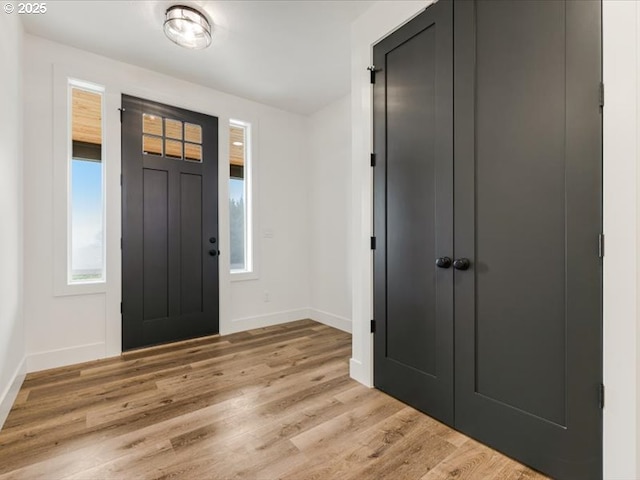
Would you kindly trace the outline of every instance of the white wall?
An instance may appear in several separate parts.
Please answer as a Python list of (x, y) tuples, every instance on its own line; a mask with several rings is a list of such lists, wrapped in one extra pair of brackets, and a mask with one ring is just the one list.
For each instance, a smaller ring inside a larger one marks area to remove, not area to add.
[[(640, 476), (640, 367), (640, 330), (638, 326), (639, 274), (640, 226), (637, 217), (640, 207), (638, 193), (640, 182), (640, 141), (638, 116), (640, 109), (640, 4), (624, 0), (604, 0), (603, 5), (603, 71), (605, 87), (604, 130), (604, 225), (606, 239), (604, 271), (604, 380), (606, 387), (606, 403), (604, 413), (604, 478), (615, 480), (637, 480)], [(352, 188), (353, 316), (353, 357), (351, 361), (351, 376), (365, 385), (373, 384), (372, 336), (369, 332), (369, 322), (372, 312), (372, 276), (371, 253), (367, 245), (372, 231), (372, 188), (370, 168), (368, 162), (372, 144), (371, 89), (366, 68), (371, 62), (372, 45), (409, 20), (430, 2), (426, 1), (406, 2), (378, 2), (352, 24), (352, 115), (353, 123)]]
[(0, 427), (2, 426), (24, 377), (25, 336), (22, 303), (23, 255), (22, 236), (22, 166), (23, 162), (22, 147), (22, 49), (23, 33), (21, 23), (17, 15), (7, 15), (3, 13), (0, 17), (0, 107), (0, 207)]
[(314, 319), (346, 331), (351, 331), (351, 270), (349, 248), (349, 241), (351, 162), (351, 96), (347, 95), (322, 109), (309, 118), (309, 188), (310, 202), (309, 206), (310, 258), (310, 316)]
[[(306, 118), (33, 36), (25, 35), (24, 79), (25, 97), (24, 185), (25, 239), (25, 302), (27, 365), (30, 371), (119, 354), (120, 350), (120, 188), (120, 128), (118, 108), (121, 92), (217, 116), (220, 120), (220, 199), (227, 198), (228, 122), (230, 118), (252, 122), (254, 127), (256, 187), (258, 279), (232, 282), (228, 273), (228, 203), (220, 201), (220, 292), (221, 307), (220, 329), (224, 333), (308, 317), (309, 295), (308, 240), (307, 216), (308, 208), (308, 164), (305, 157), (307, 125)], [(60, 100), (54, 98), (55, 84), (65, 74), (106, 86), (107, 265), (108, 281), (102, 292), (83, 295), (54, 296), (53, 237), (54, 229), (54, 164), (66, 161), (53, 145), (58, 144), (53, 134), (65, 130), (54, 126), (65, 122), (64, 112), (54, 107)], [(263, 231), (270, 231), (272, 235), (265, 239)], [(270, 302), (265, 302), (265, 292), (269, 293)]]
[(604, 382), (607, 389), (604, 416), (604, 472), (607, 479), (640, 479), (639, 452), (639, 388), (638, 348), (640, 331), (638, 327), (638, 227), (638, 186), (639, 138), (638, 107), (640, 86), (638, 73), (640, 49), (638, 45), (640, 28), (640, 9), (637, 2), (606, 0), (603, 4), (603, 80), (605, 84), (604, 129), (604, 222), (605, 240), (604, 275)]

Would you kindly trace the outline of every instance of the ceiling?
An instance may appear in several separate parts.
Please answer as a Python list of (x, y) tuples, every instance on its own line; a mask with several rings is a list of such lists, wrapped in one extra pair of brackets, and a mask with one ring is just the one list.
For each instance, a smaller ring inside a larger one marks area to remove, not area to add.
[[(311, 114), (350, 91), (350, 23), (375, 2), (366, 0), (316, 1), (307, 0), (289, 1), (254, 0), (234, 1), (159, 1), (98, 1), (57, 0), (48, 2), (46, 15), (21, 15), (27, 32), (115, 59), (136, 65), (296, 113)], [(214, 22), (213, 43), (207, 50), (193, 51), (177, 46), (165, 37), (162, 28), (165, 9), (174, 4), (190, 5), (202, 11)]]

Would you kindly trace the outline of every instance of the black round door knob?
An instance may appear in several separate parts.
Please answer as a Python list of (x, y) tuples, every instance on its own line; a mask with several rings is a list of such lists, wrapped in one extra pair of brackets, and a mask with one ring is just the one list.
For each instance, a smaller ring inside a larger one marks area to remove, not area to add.
[(440, 268), (448, 268), (451, 266), (452, 262), (451, 258), (450, 258), (446, 256), (445, 257), (441, 257), (437, 259), (436, 260), (436, 266)]
[(209, 254), (212, 256), (216, 256), (218, 253), (219, 252), (215, 249), (211, 249), (210, 251), (209, 249)]
[(458, 270), (466, 270), (468, 269), (470, 265), (470, 261), (466, 258), (459, 258), (461, 259), (456, 259), (453, 263), (454, 268)]

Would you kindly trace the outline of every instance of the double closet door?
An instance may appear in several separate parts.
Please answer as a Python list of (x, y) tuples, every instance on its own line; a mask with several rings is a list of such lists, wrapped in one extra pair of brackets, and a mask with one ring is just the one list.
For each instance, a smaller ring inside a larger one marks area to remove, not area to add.
[(374, 170), (374, 315), (376, 323), (374, 366), (375, 386), (459, 430), (543, 472), (560, 479), (602, 478), (602, 419), (601, 402), (602, 362), (601, 155), (601, 3), (594, 1), (501, 0), (459, 1), (441, 0), (374, 46), (374, 148), (377, 160)]

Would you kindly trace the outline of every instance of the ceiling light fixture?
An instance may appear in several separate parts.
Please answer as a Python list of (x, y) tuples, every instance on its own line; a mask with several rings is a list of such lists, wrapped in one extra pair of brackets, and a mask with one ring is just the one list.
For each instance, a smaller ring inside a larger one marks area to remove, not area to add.
[(179, 5), (175, 5), (166, 10), (164, 26), (164, 31), (167, 37), (175, 43), (181, 46), (192, 49), (203, 49), (207, 47), (211, 44), (211, 25), (204, 15), (195, 9), (191, 7)]

